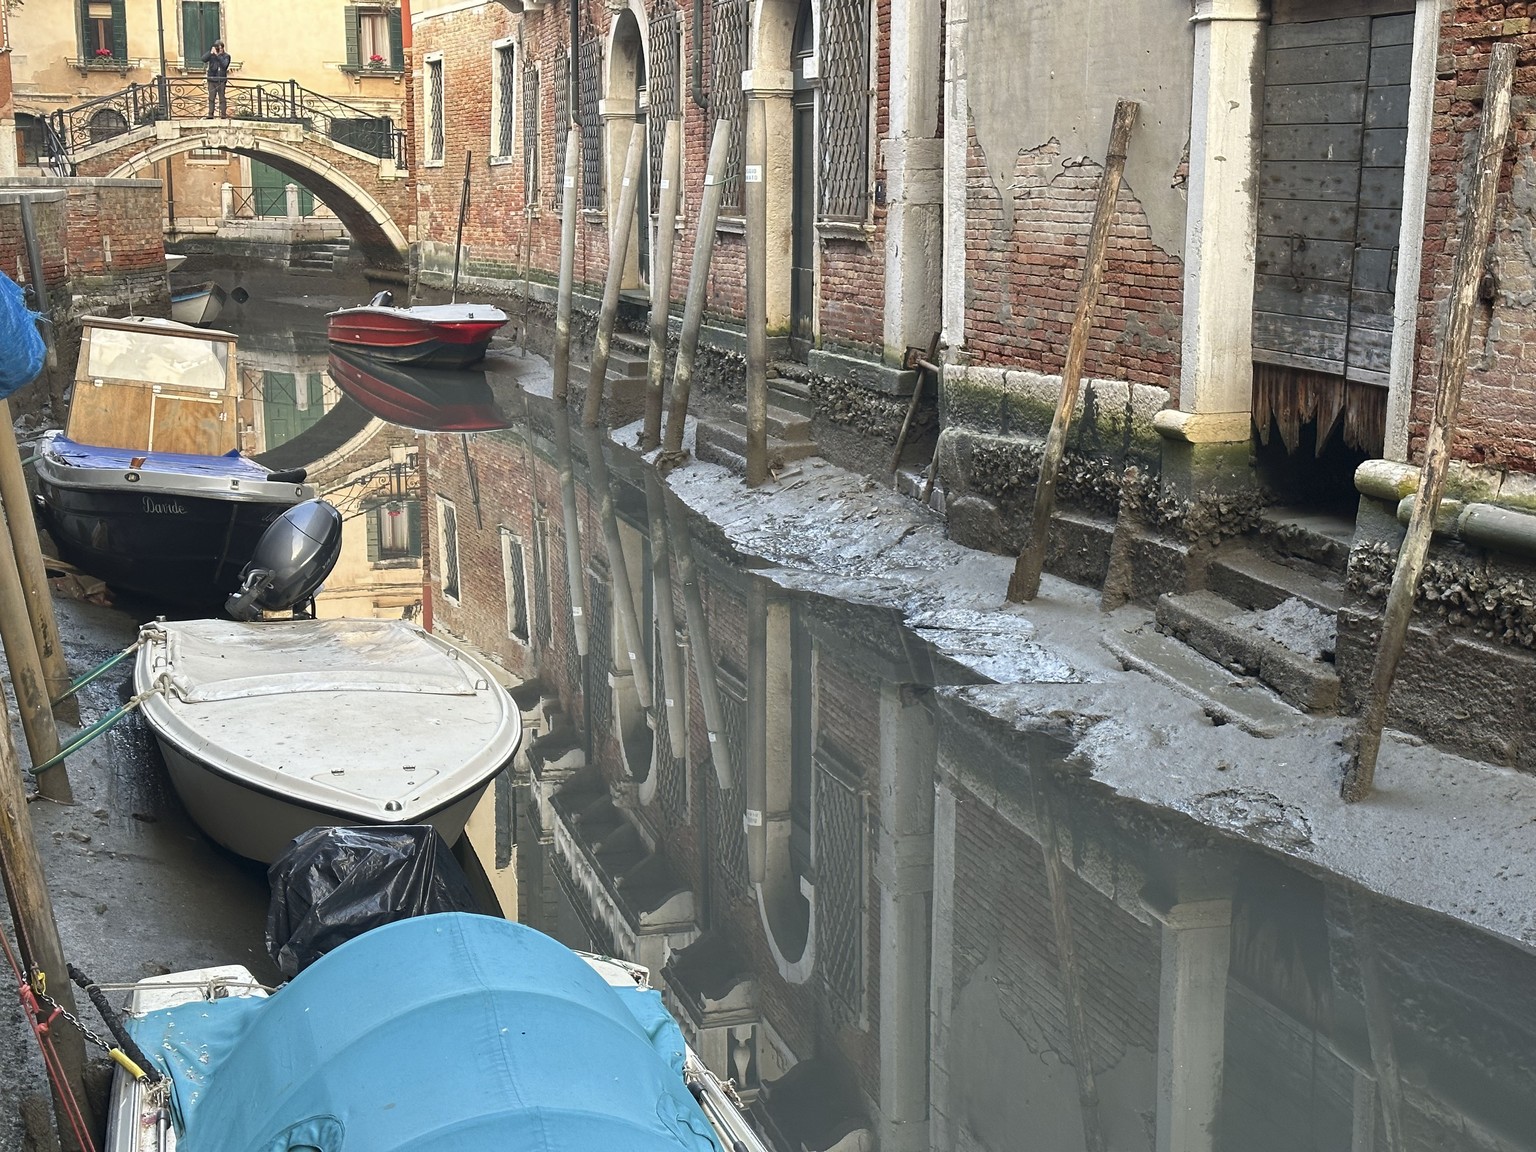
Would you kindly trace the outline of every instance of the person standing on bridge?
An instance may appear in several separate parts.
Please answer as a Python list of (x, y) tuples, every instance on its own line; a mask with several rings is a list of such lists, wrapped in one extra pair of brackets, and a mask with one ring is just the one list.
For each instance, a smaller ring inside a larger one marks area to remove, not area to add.
[(226, 96), (226, 88), (231, 56), (225, 51), (223, 41), (215, 41), (209, 51), (201, 58), (206, 66), (206, 77), (209, 106), (208, 114), (211, 119), (217, 115), (228, 119)]

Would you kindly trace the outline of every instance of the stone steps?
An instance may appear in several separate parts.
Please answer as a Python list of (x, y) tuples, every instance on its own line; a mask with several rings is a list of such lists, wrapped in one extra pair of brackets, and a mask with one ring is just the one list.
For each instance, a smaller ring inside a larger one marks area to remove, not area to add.
[(1272, 559), (1246, 545), (1219, 554), (1210, 564), (1207, 575), (1207, 588), (1242, 608), (1268, 610), (1294, 598), (1319, 611), (1332, 615), (1337, 613), (1343, 602), (1343, 587), (1332, 570), (1316, 570), (1307, 560), (1293, 560), (1289, 565)]
[[(811, 442), (811, 420), (805, 415), (779, 407), (770, 400), (766, 410), (766, 425), (770, 440), (776, 438), (791, 442)], [(746, 422), (746, 405), (733, 404), (730, 410), (733, 422), (745, 426)]]
[(1255, 677), (1294, 707), (1313, 712), (1333, 712), (1340, 700), (1340, 680), (1332, 663), (1333, 617), (1297, 600), (1264, 613), (1243, 607), (1208, 589), (1179, 594), (1166, 594), (1157, 601), (1156, 618), (1159, 629), (1215, 663), (1239, 675)]
[[(720, 421), (700, 420), (697, 429), (696, 456), (702, 461), (720, 464), (741, 475), (746, 472), (746, 427), (738, 420)], [(818, 447), (809, 437), (809, 421), (795, 413), (778, 410), (769, 405), (769, 434), (767, 448), (769, 470), (774, 471), (789, 463), (817, 455)], [(783, 438), (772, 433), (775, 424), (788, 430), (804, 426), (804, 438)]]
[(1341, 575), (1345, 572), (1354, 535), (1354, 516), (1301, 508), (1273, 507), (1262, 513), (1259, 540), (1270, 552), (1279, 557), (1300, 559)]

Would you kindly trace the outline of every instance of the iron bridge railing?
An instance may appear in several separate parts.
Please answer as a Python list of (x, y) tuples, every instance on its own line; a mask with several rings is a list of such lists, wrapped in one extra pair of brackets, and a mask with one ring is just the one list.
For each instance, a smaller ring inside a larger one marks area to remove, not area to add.
[[(295, 123), (353, 149), (406, 166), (405, 135), (390, 117), (375, 115), (301, 86), (292, 80), (229, 79), (225, 88), (230, 122)], [(208, 119), (208, 89), (203, 77), (181, 78), (158, 77), (147, 84), (130, 84), (127, 88), (51, 114), (47, 141), (55, 166), (67, 171), (74, 153), (159, 120)]]

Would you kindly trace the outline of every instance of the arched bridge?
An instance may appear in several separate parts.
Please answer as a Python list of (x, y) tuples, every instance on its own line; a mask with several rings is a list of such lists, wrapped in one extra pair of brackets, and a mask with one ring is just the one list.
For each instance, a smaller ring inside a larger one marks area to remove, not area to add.
[(404, 267), (407, 255), (406, 226), (413, 214), (406, 177), (405, 136), (390, 117), (379, 117), (287, 81), (232, 79), (227, 84), (228, 118), (207, 118), (207, 91), (203, 80), (161, 78), (51, 114), (48, 135), (55, 167), (72, 175), (120, 178), (146, 176), (154, 163), (194, 149), (220, 149), (257, 158), (312, 192), (338, 216), (369, 263), (382, 267)]

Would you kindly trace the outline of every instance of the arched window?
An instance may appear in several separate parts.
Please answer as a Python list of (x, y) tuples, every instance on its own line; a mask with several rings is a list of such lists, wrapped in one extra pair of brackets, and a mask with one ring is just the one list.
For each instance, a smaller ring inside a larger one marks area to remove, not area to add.
[(866, 216), (869, 198), (870, 94), (870, 6), (868, 0), (823, 0), (819, 68), (821, 78), (819, 216), (824, 219), (862, 222)]
[(120, 113), (111, 109), (102, 109), (91, 116), (87, 127), (92, 144), (103, 142), (127, 131), (128, 127), (126, 118)]

